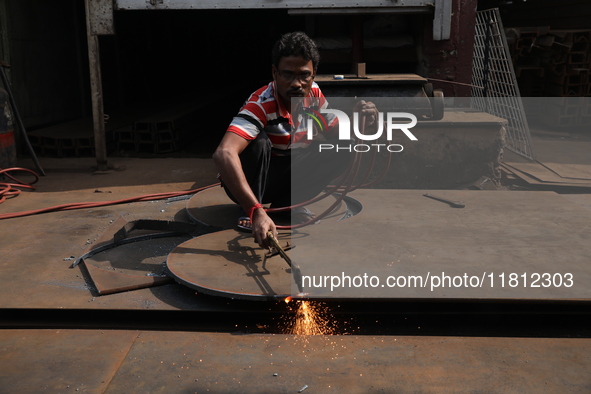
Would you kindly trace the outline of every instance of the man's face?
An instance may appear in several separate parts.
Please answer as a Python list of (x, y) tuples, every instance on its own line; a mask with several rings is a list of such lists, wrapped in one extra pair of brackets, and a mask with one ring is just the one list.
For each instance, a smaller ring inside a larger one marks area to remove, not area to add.
[(315, 73), (312, 60), (307, 61), (301, 57), (297, 56), (291, 56), (287, 57), (282, 57), (279, 62), (278, 67), (272, 66), (273, 77), (276, 83), (277, 91), (287, 109), (289, 109), (291, 104), (291, 97), (305, 97), (309, 95), (313, 82)]

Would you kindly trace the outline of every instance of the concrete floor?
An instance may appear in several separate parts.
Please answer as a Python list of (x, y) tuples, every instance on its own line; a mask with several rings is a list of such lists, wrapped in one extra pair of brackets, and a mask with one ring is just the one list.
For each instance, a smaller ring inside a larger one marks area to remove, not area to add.
[[(244, 331), (209, 332), (207, 319), (230, 315), (253, 314), (269, 309), (265, 303), (246, 304), (207, 298), (177, 283), (98, 297), (80, 266), (70, 270), (71, 256), (81, 256), (117, 218), (190, 221), (185, 211), (186, 201), (154, 201), (52, 213), (0, 221), (2, 258), (0, 262), (0, 307), (4, 312), (2, 336), (0, 340), (0, 392), (221, 392), (297, 392), (307, 385), (306, 392), (587, 392), (591, 391), (591, 343), (586, 335), (568, 335), (568, 329), (542, 338), (519, 338), (502, 335), (468, 337), (457, 334), (437, 335), (437, 318), (432, 320), (428, 336), (402, 335), (371, 336), (365, 335), (298, 337), (290, 335), (249, 333)], [(368, 231), (376, 220), (386, 221), (399, 228), (396, 218), (400, 216), (409, 237), (427, 221), (431, 234), (438, 233), (447, 260), (468, 259), (464, 248), (453, 248), (449, 232), (450, 223), (464, 223), (462, 245), (469, 245), (470, 227), (482, 220), (491, 230), (496, 218), (504, 218), (495, 226), (514, 230), (514, 237), (525, 246), (531, 229), (545, 233), (545, 246), (555, 254), (546, 257), (545, 269), (557, 255), (567, 264), (575, 264), (585, 278), (580, 288), (588, 293), (589, 224), (591, 195), (564, 196), (549, 192), (521, 192), (441, 191), (467, 200), (466, 209), (458, 209), (405, 192), (392, 190), (386, 209), (374, 211), (365, 227)], [(93, 172), (94, 159), (41, 159), (48, 176), (41, 179), (35, 192), (27, 192), (0, 205), (0, 214), (73, 202), (111, 200), (158, 192), (193, 189), (216, 182), (216, 172), (209, 159), (113, 159), (123, 171)], [(167, 311), (194, 322), (194, 328), (182, 331), (133, 329), (133, 322), (127, 330), (96, 329), (100, 324), (85, 311), (94, 311), (96, 319), (121, 313), (145, 312), (161, 319)], [(38, 325), (10, 322), (10, 315), (29, 310), (43, 314), (44, 323)], [(76, 322), (48, 329), (48, 320), (67, 311)], [(490, 238), (487, 242), (489, 255), (502, 255), (503, 245)], [(160, 261), (152, 259), (141, 266), (144, 273), (159, 268)], [(587, 306), (589, 300), (585, 292), (576, 302)], [(548, 244), (554, 230), (558, 230), (557, 244)], [(420, 205), (419, 220), (412, 220), (412, 211)], [(527, 263), (528, 270), (537, 268), (535, 258)], [(123, 272), (131, 267), (117, 264), (114, 268)], [(414, 245), (402, 244), (407, 252), (421, 244)], [(397, 305), (383, 304), (382, 309), (397, 309)], [(457, 215), (472, 215), (470, 220), (462, 220)], [(509, 260), (501, 269), (513, 269)], [(95, 329), (82, 330), (85, 324)], [(437, 244), (429, 246), (437, 253)]]

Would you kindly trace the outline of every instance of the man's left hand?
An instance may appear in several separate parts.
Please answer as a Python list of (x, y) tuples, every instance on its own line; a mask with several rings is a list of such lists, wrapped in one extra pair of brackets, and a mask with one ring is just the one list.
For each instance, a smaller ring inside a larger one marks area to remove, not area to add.
[(366, 127), (370, 126), (374, 126), (377, 122), (379, 118), (379, 112), (377, 108), (373, 102), (366, 102), (365, 100), (361, 100), (356, 104), (354, 108), (354, 112), (356, 112), (365, 117), (365, 125)]

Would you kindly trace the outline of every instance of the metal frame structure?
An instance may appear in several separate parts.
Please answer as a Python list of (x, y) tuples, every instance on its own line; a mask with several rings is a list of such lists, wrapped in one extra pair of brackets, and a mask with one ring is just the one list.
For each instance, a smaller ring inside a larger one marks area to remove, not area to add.
[(290, 14), (299, 15), (322, 14), (353, 14), (376, 13), (433, 13), (433, 40), (446, 40), (450, 38), (451, 26), (451, 20), (452, 0), (406, 0), (402, 1), (396, 0), (317, 0), (313, 2), (309, 0), (280, 0), (274, 1), (264, 0), (136, 0), (112, 0), (116, 10), (194, 10), (217, 9), (287, 9)]
[(433, 1), (421, 0), (407, 0), (400, 2), (396, 0), (287, 0), (179, 0), (113, 0), (117, 9), (137, 10), (154, 9), (280, 9), (327, 9), (350, 8), (362, 8), (375, 7), (379, 8), (388, 7), (412, 7), (433, 6)]
[(506, 128), (507, 132), (505, 146), (509, 150), (534, 161), (534, 155), (528, 123), (526, 118), (501, 19), (498, 9), (491, 9), (477, 12), (473, 63), (472, 92), (471, 106), (484, 112), (506, 119), (508, 123)]

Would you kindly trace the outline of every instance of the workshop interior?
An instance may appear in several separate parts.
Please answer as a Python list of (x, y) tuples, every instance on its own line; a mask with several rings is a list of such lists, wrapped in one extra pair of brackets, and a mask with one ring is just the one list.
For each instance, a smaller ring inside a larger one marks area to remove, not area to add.
[[(0, 378), (10, 392), (68, 391), (109, 392), (461, 392), (555, 392), (591, 390), (590, 287), (591, 157), (591, 8), (588, 1), (462, 0), (349, 1), (45, 0), (0, 0), (0, 243), (2, 250), (0, 284)], [(289, 210), (263, 205), (277, 225), (277, 235), (269, 233), (271, 248), (263, 249), (235, 225), (241, 210), (225, 193), (211, 157), (232, 120), (251, 93), (273, 80), (271, 51), (279, 36), (292, 31), (304, 31), (317, 45), (321, 60), (314, 80), (332, 106), (350, 114), (361, 99), (375, 103), (382, 115), (384, 145), (364, 135), (365, 122), (355, 130), (357, 145), (324, 145), (324, 149), (349, 150), (351, 162), (318, 196), (302, 203), (310, 216), (298, 221)], [(411, 114), (406, 123), (392, 126), (392, 112), (398, 118)]]

